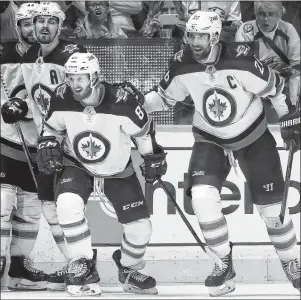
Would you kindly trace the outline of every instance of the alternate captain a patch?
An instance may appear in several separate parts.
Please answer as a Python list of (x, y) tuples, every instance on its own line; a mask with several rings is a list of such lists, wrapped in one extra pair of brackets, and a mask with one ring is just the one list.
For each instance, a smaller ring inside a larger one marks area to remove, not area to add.
[(85, 163), (95, 163), (103, 161), (108, 155), (110, 151), (111, 146), (109, 141), (105, 137), (98, 133), (93, 131), (83, 131), (77, 135), (74, 139), (73, 144), (73, 148), (78, 159)]
[(244, 32), (247, 33), (252, 31), (253, 30), (253, 26), (250, 24), (244, 24), (243, 29)]

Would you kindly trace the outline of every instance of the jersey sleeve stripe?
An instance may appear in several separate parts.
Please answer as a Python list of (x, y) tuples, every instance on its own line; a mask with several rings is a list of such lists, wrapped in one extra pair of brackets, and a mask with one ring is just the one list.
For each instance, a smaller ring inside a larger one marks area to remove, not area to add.
[(268, 82), (264, 89), (260, 92), (258, 94), (259, 97), (263, 97), (265, 95), (270, 93), (273, 88), (275, 88), (276, 84), (276, 77), (274, 72), (270, 70), (269, 69), (270, 74), (269, 75)]
[(50, 125), (44, 120), (43, 119), (43, 124), (46, 128), (49, 131), (54, 134), (62, 135), (62, 136), (66, 134), (67, 130), (66, 132), (66, 129), (62, 130), (57, 130)]
[(173, 107), (177, 102), (177, 101), (170, 97), (167, 92), (160, 87), (159, 86), (158, 93), (158, 94), (161, 98), (165, 106), (167, 106), (169, 108)]
[(136, 137), (141, 137), (149, 133), (151, 128), (152, 119), (149, 115), (148, 120), (147, 122), (139, 132), (131, 136), (135, 138)]

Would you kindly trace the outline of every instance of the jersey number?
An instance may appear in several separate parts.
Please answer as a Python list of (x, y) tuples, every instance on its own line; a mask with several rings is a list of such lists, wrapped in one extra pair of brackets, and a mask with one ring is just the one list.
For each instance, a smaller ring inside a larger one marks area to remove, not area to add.
[(165, 74), (164, 78), (165, 82), (168, 82), (170, 77), (169, 75), (170, 71), (169, 71)]
[(144, 116), (144, 112), (142, 110), (140, 106), (137, 106), (135, 110), (135, 112), (139, 119), (142, 120)]

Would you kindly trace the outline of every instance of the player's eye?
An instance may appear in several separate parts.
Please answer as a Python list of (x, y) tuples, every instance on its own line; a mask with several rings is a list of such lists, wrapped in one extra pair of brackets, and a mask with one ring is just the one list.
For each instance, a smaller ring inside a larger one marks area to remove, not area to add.
[(51, 18), (51, 19), (48, 20), (48, 23), (53, 25), (56, 24), (57, 24), (57, 20)]

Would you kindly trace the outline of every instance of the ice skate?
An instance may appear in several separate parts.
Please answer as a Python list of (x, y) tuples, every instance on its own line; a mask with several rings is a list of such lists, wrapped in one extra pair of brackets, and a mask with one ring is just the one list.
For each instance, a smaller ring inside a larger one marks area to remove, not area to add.
[(158, 294), (156, 287), (156, 280), (150, 276), (142, 274), (136, 270), (129, 267), (125, 267), (121, 265), (120, 261), (121, 257), (121, 250), (116, 250), (113, 254), (112, 258), (115, 262), (118, 268), (119, 280), (122, 284), (124, 291), (132, 293), (141, 294)]
[(67, 273), (68, 265), (65, 265), (62, 269), (50, 274), (48, 274), (47, 279), (47, 290), (56, 291), (64, 291), (66, 290), (65, 279)]
[(300, 280), (301, 282), (300, 273), (300, 265), (297, 259), (295, 259), (287, 262), (283, 261), (281, 261), (282, 266), (285, 273), (290, 282), (292, 283), (293, 287), (300, 291)]
[(231, 249), (229, 254), (221, 259), (222, 261), (222, 270), (216, 263), (211, 275), (206, 278), (205, 282), (205, 286), (209, 288), (209, 292), (210, 296), (215, 297), (224, 295), (233, 292), (235, 289), (235, 284), (233, 278), (236, 276), (232, 260), (232, 243), (230, 243), (230, 245)]
[(44, 272), (33, 267), (33, 262), (29, 257), (23, 256), (11, 256), (11, 261), (9, 270), (8, 274), (10, 278), (7, 286), (9, 290), (30, 291), (36, 291), (47, 290), (46, 286), (47, 284), (47, 276)]
[(0, 259), (0, 278), (2, 278), (4, 274), (6, 263), (6, 258), (5, 256), (1, 256)]
[(94, 296), (101, 295), (101, 289), (99, 283), (100, 280), (98, 272), (96, 268), (96, 250), (92, 250), (94, 251), (94, 255), (92, 259), (88, 259), (84, 257), (75, 258), (69, 262), (68, 267), (67, 273), (65, 277), (65, 282), (67, 289), (68, 293), (73, 296)]

